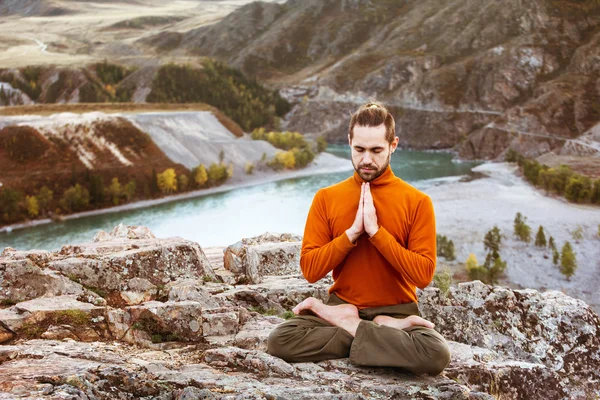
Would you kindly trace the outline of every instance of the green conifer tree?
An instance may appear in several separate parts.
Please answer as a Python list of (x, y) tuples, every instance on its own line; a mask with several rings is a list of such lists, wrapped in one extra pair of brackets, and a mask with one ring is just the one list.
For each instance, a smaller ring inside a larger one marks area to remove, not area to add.
[(543, 229), (543, 228), (540, 224), (538, 231), (536, 235), (535, 244), (535, 246), (540, 247), (546, 247), (547, 244), (545, 235)]
[(561, 273), (566, 276), (569, 281), (570, 277), (574, 274), (577, 267), (576, 256), (572, 248), (571, 244), (567, 241), (564, 245), (562, 249), (560, 261), (561, 269)]

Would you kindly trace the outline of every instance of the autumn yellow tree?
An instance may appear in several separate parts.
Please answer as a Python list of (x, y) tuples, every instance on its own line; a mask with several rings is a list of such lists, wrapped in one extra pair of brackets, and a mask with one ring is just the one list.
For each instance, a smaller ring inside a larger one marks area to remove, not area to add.
[(158, 187), (162, 193), (171, 193), (177, 191), (177, 174), (173, 168), (169, 168), (157, 175), (158, 183)]
[(35, 196), (26, 196), (26, 203), (27, 211), (30, 217), (34, 218), (34, 217), (38, 216), (39, 212), (39, 207), (37, 199)]
[(193, 173), (193, 179), (196, 184), (201, 187), (205, 185), (208, 180), (208, 176), (207, 173), (206, 168), (203, 163), (198, 166), (198, 167), (194, 168)]
[(113, 177), (110, 185), (108, 189), (108, 192), (113, 204), (118, 206), (122, 192), (122, 188), (118, 178), (114, 178)]

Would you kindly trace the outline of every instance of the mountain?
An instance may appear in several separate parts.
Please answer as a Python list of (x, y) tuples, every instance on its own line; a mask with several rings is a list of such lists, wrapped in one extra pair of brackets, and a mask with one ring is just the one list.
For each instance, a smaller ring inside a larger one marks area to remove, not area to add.
[[(417, 148), (456, 149), (464, 158), (498, 158), (509, 146), (532, 157), (553, 151), (562, 154), (599, 154), (599, 139), (592, 129), (600, 120), (600, 62), (600, 3), (595, 1), (547, 0), (488, 2), (469, 0), (452, 0), (441, 3), (434, 0), (290, 0), (283, 4), (256, 2), (240, 8), (216, 24), (184, 32), (163, 32), (138, 42), (143, 46), (151, 46), (162, 55), (179, 54), (211, 56), (226, 62), (248, 74), (280, 87), (296, 105), (284, 122), (286, 128), (316, 135), (325, 134), (330, 142), (345, 142), (348, 112), (371, 96), (390, 106), (396, 116), (402, 145)], [(160, 46), (168, 38), (172, 46)]]

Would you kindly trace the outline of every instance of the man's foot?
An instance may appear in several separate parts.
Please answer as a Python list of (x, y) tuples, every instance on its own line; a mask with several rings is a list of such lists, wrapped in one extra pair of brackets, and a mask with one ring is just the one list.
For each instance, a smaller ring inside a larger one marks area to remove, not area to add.
[(384, 325), (398, 329), (404, 329), (413, 326), (421, 326), (432, 329), (434, 328), (434, 324), (416, 315), (412, 315), (403, 319), (398, 319), (383, 315), (381, 315), (374, 318), (372, 321), (380, 325)]
[(356, 335), (356, 331), (361, 320), (358, 314), (358, 309), (353, 305), (349, 304), (345, 304), (334, 306), (328, 306), (324, 304), (318, 299), (311, 297), (298, 304), (292, 311), (297, 315), (304, 314), (308, 312), (311, 312), (333, 325), (341, 328), (350, 333), (353, 337)]

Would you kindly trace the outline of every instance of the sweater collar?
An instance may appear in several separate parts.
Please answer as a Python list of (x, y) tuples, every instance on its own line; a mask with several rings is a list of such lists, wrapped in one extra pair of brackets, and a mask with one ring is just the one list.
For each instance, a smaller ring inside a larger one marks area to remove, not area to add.
[[(396, 178), (389, 164), (386, 169), (380, 176), (373, 180), (369, 182), (371, 186), (382, 186), (393, 182)], [(354, 179), (359, 185), (367, 181), (362, 179), (356, 171), (354, 171)]]

